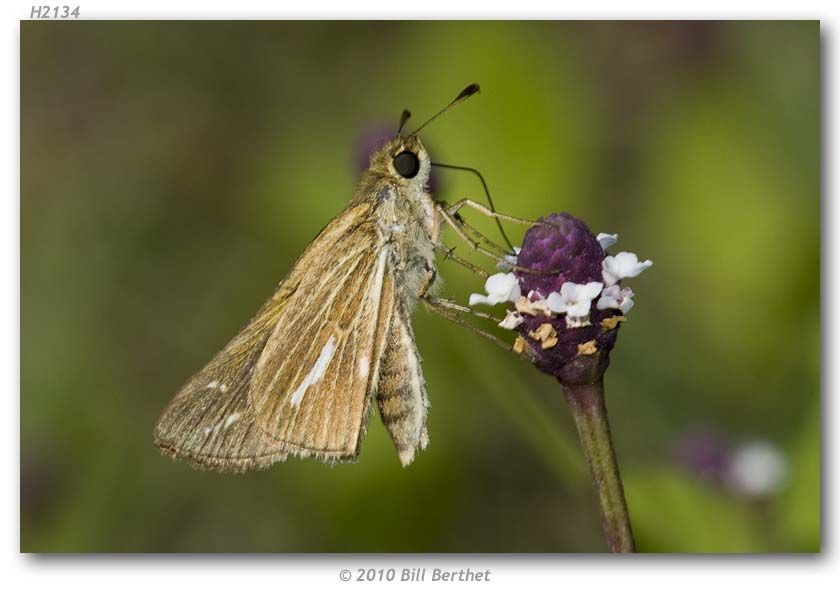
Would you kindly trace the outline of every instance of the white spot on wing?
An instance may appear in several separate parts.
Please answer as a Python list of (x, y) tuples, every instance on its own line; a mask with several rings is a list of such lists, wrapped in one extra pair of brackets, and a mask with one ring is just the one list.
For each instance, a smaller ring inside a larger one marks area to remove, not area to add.
[(219, 382), (218, 380), (214, 380), (207, 384), (206, 388), (213, 389), (219, 386)]
[(204, 432), (205, 436), (209, 436), (211, 434), (218, 434), (222, 430), (228, 428), (240, 419), (242, 413), (236, 412), (231, 414), (222, 421), (213, 427), (205, 427)]
[(335, 351), (335, 340), (334, 336), (330, 336), (314, 365), (304, 378), (302, 382), (294, 392), (290, 399), (291, 404), (296, 407), (300, 404), (308, 388), (316, 383), (323, 377)]
[(359, 378), (363, 379), (367, 376), (369, 372), (370, 362), (368, 356), (362, 356), (358, 363), (358, 372)]
[(226, 384), (222, 383), (219, 387), (219, 388), (223, 394), (224, 393), (227, 391), (228, 387)]

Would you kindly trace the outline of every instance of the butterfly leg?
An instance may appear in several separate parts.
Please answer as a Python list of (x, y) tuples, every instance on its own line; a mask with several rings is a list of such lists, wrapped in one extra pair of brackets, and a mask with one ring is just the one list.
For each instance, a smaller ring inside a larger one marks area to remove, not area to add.
[[(474, 227), (470, 225), (458, 214), (452, 215), (444, 208), (440, 208), (440, 212), (445, 221), (451, 226), (459, 236), (467, 242), (471, 250), (476, 251), (497, 261), (504, 262), (510, 262), (513, 255), (490, 240)], [(560, 270), (540, 270), (512, 265), (510, 270), (518, 272), (522, 272), (541, 275), (549, 275), (558, 273)], [(496, 254), (485, 248), (481, 244), (471, 237), (470, 232), (490, 247), (496, 250)], [(536, 222), (526, 221), (530, 223)]]
[(438, 251), (443, 252), (443, 260), (450, 260), (457, 264), (466, 268), (475, 274), (483, 278), (488, 278), (490, 274), (473, 263), (456, 255), (455, 253), (455, 248), (447, 248), (444, 244), (439, 244)]
[(443, 219), (468, 245), (472, 251), (476, 251), (497, 261), (504, 259), (504, 253), (494, 253), (485, 248), (467, 233), (462, 225), (463, 221), (459, 223), (453, 215), (450, 215), (446, 208), (437, 204), (439, 213)]
[(453, 217), (465, 206), (472, 208), (485, 215), (493, 218), (500, 219), (519, 224), (528, 225), (534, 225), (539, 222), (496, 212), (485, 206), (468, 198), (464, 198), (445, 208), (446, 212)]
[(468, 222), (459, 214), (454, 216), (454, 217), (463, 228), (482, 243), (486, 244), (490, 249), (501, 255), (510, 257), (514, 255), (514, 250), (507, 250), (483, 234), (483, 233)]
[(436, 281), (437, 275), (437, 271), (427, 263), (425, 267), (425, 274), (418, 291), (418, 297), (425, 297)]
[(453, 301), (443, 298), (435, 297), (430, 299), (443, 309), (455, 312), (466, 314), (491, 321), (495, 324), (499, 323), (498, 317), (494, 315), (472, 309), (472, 308), (460, 305)]
[[(466, 241), (471, 250), (476, 251), (499, 262), (511, 264), (510, 271), (540, 275), (553, 275), (559, 273), (560, 269), (550, 270), (533, 269), (512, 264), (512, 254), (507, 253), (462, 219), (460, 215), (451, 216), (444, 206), (437, 204), (438, 211), (446, 223), (450, 225), (459, 236)], [(486, 272), (468, 261), (454, 255), (454, 250), (447, 249), (443, 245), (445, 257), (471, 270), (482, 277), (489, 277)], [(470, 229), (481, 239), (490, 245), (497, 248), (501, 251), (496, 254), (485, 248), (478, 242), (471, 237), (466, 228)]]
[[(448, 209), (441, 205), (437, 205), (441, 216), (461, 238), (465, 240), (471, 249), (497, 261), (509, 262), (512, 255), (494, 243), (472, 226), (466, 223), (459, 214), (450, 214), (452, 207)], [(534, 269), (513, 265), (510, 270), (518, 272), (540, 275), (556, 275), (560, 270), (548, 270)], [(465, 199), (452, 206), (457, 207), (467, 202), (471, 206), (477, 206), (482, 208), (484, 213), (493, 216), (498, 214), (470, 200)], [(474, 234), (490, 246), (498, 249), (496, 253), (491, 252), (470, 236), (466, 229), (471, 230)], [(527, 224), (538, 224), (550, 226), (555, 226), (548, 222), (539, 222), (520, 219), (516, 222)], [(509, 218), (516, 219), (514, 216)]]
[(446, 306), (441, 304), (438, 299), (426, 296), (420, 298), (432, 312), (465, 328), (482, 337), (491, 341), (505, 350), (512, 350), (511, 345), (499, 338), (474, 326), (450, 311)]
[[(427, 264), (425, 268), (426, 274), (418, 292), (418, 297), (424, 300), (428, 300), (437, 304), (442, 308), (456, 312), (460, 312), (470, 314), (477, 317), (487, 319), (492, 321), (498, 323), (497, 317), (487, 313), (476, 311), (470, 308), (459, 305), (453, 301), (440, 298), (430, 294), (430, 290), (436, 280), (437, 272), (433, 266)], [(469, 265), (470, 269), (481, 270), (467, 261), (463, 261), (464, 264)], [(450, 256), (454, 256), (453, 251), (446, 250)], [(485, 276), (487, 275), (482, 271)]]
[[(485, 240), (491, 245), (498, 247), (474, 228), (466, 223), (459, 215), (455, 215), (457, 221), (452, 217), (448, 217), (446, 211), (442, 210), (446, 222), (450, 224), (457, 234), (468, 243), (470, 248), (499, 262), (511, 262), (512, 254), (494, 254), (483, 247), (470, 236), (465, 229), (465, 226), (475, 232), (476, 236)], [(559, 269), (551, 270), (533, 269), (516, 265), (511, 265), (510, 270), (515, 272), (519, 272), (540, 275), (553, 275), (562, 271)], [(468, 262), (459, 258), (455, 262), (463, 265)], [(450, 255), (452, 251), (447, 250), (446, 253)], [(483, 275), (484, 271), (480, 272), (473, 271)]]
[[(452, 303), (435, 298), (426, 296), (421, 298), (430, 311), (490, 341), (501, 348), (505, 350), (513, 353), (517, 356), (532, 363), (533, 359), (524, 353), (520, 353), (514, 350), (513, 346), (494, 335), (474, 326), (454, 313), (452, 307)], [(465, 307), (458, 307), (466, 312), (473, 312)]]

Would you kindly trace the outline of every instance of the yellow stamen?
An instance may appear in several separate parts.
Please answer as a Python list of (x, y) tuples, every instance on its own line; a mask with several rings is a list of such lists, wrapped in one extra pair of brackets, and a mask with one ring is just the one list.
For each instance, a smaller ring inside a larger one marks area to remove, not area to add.
[(595, 340), (591, 340), (589, 341), (578, 345), (578, 355), (590, 355), (596, 353), (598, 349)]
[(627, 320), (625, 316), (621, 315), (614, 316), (603, 319), (600, 323), (601, 326), (604, 331), (608, 331), (617, 328), (618, 324)]

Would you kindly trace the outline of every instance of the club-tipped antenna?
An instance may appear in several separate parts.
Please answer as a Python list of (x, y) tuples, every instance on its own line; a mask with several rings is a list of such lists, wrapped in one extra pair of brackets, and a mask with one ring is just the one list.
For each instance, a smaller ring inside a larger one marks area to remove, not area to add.
[(447, 111), (451, 108), (472, 96), (480, 91), (480, 87), (477, 83), (472, 83), (459, 93), (457, 97), (435, 114), (424, 122), (408, 135), (411, 136), (415, 135), (427, 125)]
[(399, 136), (406, 123), (410, 118), (413, 114), (407, 109), (403, 109), (400, 119), (399, 123), (399, 127), (397, 132), (397, 136)]

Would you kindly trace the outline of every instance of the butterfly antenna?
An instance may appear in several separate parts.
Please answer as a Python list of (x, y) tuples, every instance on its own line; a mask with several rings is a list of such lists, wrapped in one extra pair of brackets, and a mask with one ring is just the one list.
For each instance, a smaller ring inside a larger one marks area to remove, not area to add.
[(459, 93), (457, 97), (435, 114), (410, 133), (409, 136), (415, 135), (427, 125), (453, 107), (467, 99), (480, 91), (480, 86), (475, 83), (469, 85)]
[(397, 136), (399, 136), (405, 125), (412, 115), (412, 113), (407, 109), (403, 109), (401, 116), (397, 133)]

